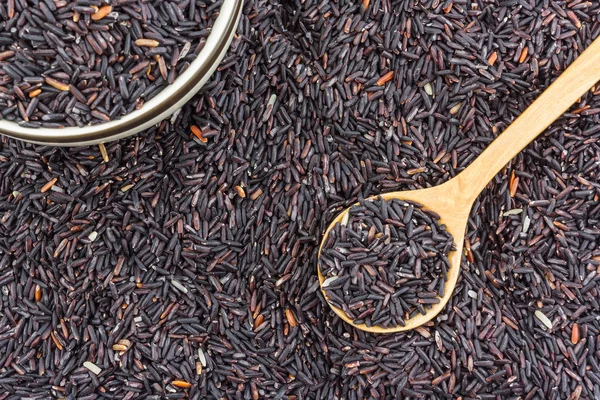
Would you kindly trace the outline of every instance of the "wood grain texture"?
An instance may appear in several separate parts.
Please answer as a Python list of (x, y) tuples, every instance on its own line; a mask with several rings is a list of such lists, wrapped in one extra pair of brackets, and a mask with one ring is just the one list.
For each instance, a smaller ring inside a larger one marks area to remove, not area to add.
[[(449, 253), (450, 268), (448, 272), (444, 295), (439, 303), (432, 306), (425, 315), (418, 315), (406, 321), (406, 325), (392, 328), (385, 328), (378, 326), (368, 327), (363, 324), (356, 324), (340, 309), (330, 304), (334, 312), (347, 323), (359, 329), (374, 333), (391, 333), (404, 331), (416, 328), (426, 323), (436, 316), (445, 306), (451, 297), (460, 273), (465, 231), (470, 211), (475, 200), (493, 177), (511, 160), (530, 143), (543, 132), (584, 94), (600, 80), (600, 39), (596, 39), (548, 89), (495, 140), (482, 153), (470, 166), (454, 178), (438, 186), (420, 190), (393, 192), (380, 195), (385, 200), (397, 199), (413, 201), (440, 215), (440, 223), (445, 225), (447, 230), (453, 237), (456, 244), (456, 251)], [(335, 218), (326, 230), (319, 248), (319, 257), (324, 242), (330, 230), (346, 216), (347, 208)], [(322, 286), (324, 277), (318, 267), (318, 276)]]

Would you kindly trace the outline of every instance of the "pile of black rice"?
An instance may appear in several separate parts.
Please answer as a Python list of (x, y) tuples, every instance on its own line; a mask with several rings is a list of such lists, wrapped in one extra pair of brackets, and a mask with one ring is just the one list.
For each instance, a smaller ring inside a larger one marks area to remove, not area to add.
[(326, 233), (318, 258), (318, 266), (324, 279), (321, 286), (329, 303), (338, 308), (355, 324), (364, 324), (368, 327), (376, 326), (388, 328), (406, 325), (406, 320), (420, 314), (424, 314), (445, 295), (445, 286), (450, 265), (447, 254), (455, 248), (453, 238), (439, 222), (440, 216), (417, 203), (395, 199), (387, 200), (380, 197), (374, 199), (360, 199), (359, 204), (352, 206), (344, 216)]
[(222, 0), (145, 1), (139, 0), (5, 0), (0, 5), (0, 119), (15, 121), (27, 128), (61, 128), (67, 126), (93, 125), (114, 120), (142, 107), (145, 102), (153, 98), (185, 71), (201, 51), (218, 15)]
[(0, 152), (0, 398), (143, 399), (357, 399), (370, 398), (587, 399), (600, 397), (600, 89), (593, 89), (502, 171), (476, 201), (468, 226), (461, 277), (450, 303), (430, 324), (404, 334), (374, 335), (355, 330), (336, 317), (322, 297), (316, 273), (317, 246), (325, 228), (342, 208), (383, 191), (413, 189), (439, 184), (456, 175), (600, 34), (600, 2), (573, 0), (424, 0), (306, 1), (248, 0), (229, 53), (205, 90), (176, 115), (139, 136), (98, 147), (68, 149), (27, 145), (4, 138)]

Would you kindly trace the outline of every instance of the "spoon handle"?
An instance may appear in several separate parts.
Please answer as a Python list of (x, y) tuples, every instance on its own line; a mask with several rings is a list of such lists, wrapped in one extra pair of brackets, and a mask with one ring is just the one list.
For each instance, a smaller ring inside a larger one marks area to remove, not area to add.
[(592, 87), (600, 80), (600, 38), (594, 41), (550, 86), (499, 136), (461, 173), (456, 177), (460, 186), (461, 194), (473, 201), (486, 186), (489, 182), (503, 167), (566, 111)]

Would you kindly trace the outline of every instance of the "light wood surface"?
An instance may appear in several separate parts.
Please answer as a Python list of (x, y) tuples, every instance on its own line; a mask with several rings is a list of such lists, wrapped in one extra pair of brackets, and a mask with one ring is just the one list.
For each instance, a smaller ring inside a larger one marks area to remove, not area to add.
[[(575, 103), (582, 96), (600, 80), (600, 39), (596, 39), (548, 89), (518, 118), (497, 138), (484, 151), (470, 166), (454, 178), (438, 186), (420, 190), (393, 192), (381, 195), (386, 200), (397, 199), (414, 201), (435, 212), (441, 216), (440, 223), (444, 224), (456, 243), (456, 251), (449, 254), (450, 268), (445, 286), (445, 293), (440, 302), (432, 306), (425, 315), (419, 315), (407, 320), (406, 325), (393, 328), (385, 328), (378, 326), (368, 327), (363, 324), (356, 324), (340, 309), (330, 304), (335, 313), (346, 322), (361, 330), (376, 333), (392, 333), (417, 328), (434, 318), (445, 306), (451, 297), (460, 273), (464, 236), (470, 211), (474, 201), (489, 182), (503, 167)], [(319, 251), (320, 255), (323, 244), (330, 230), (345, 217), (348, 208), (335, 218), (325, 232)], [(318, 267), (318, 276), (322, 286), (324, 277)]]

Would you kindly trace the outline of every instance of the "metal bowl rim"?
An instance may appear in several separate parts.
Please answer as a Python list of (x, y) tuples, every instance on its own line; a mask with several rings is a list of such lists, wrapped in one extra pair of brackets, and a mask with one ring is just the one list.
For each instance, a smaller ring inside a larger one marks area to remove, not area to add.
[(0, 119), (0, 134), (32, 143), (62, 146), (87, 145), (115, 140), (132, 135), (157, 123), (171, 115), (200, 90), (216, 69), (224, 56), (235, 33), (243, 5), (243, 0), (224, 0), (211, 31), (202, 50), (184, 73), (177, 77), (173, 84), (167, 86), (158, 94), (140, 108), (116, 120), (96, 125), (81, 127), (49, 128), (25, 128), (14, 122)]

